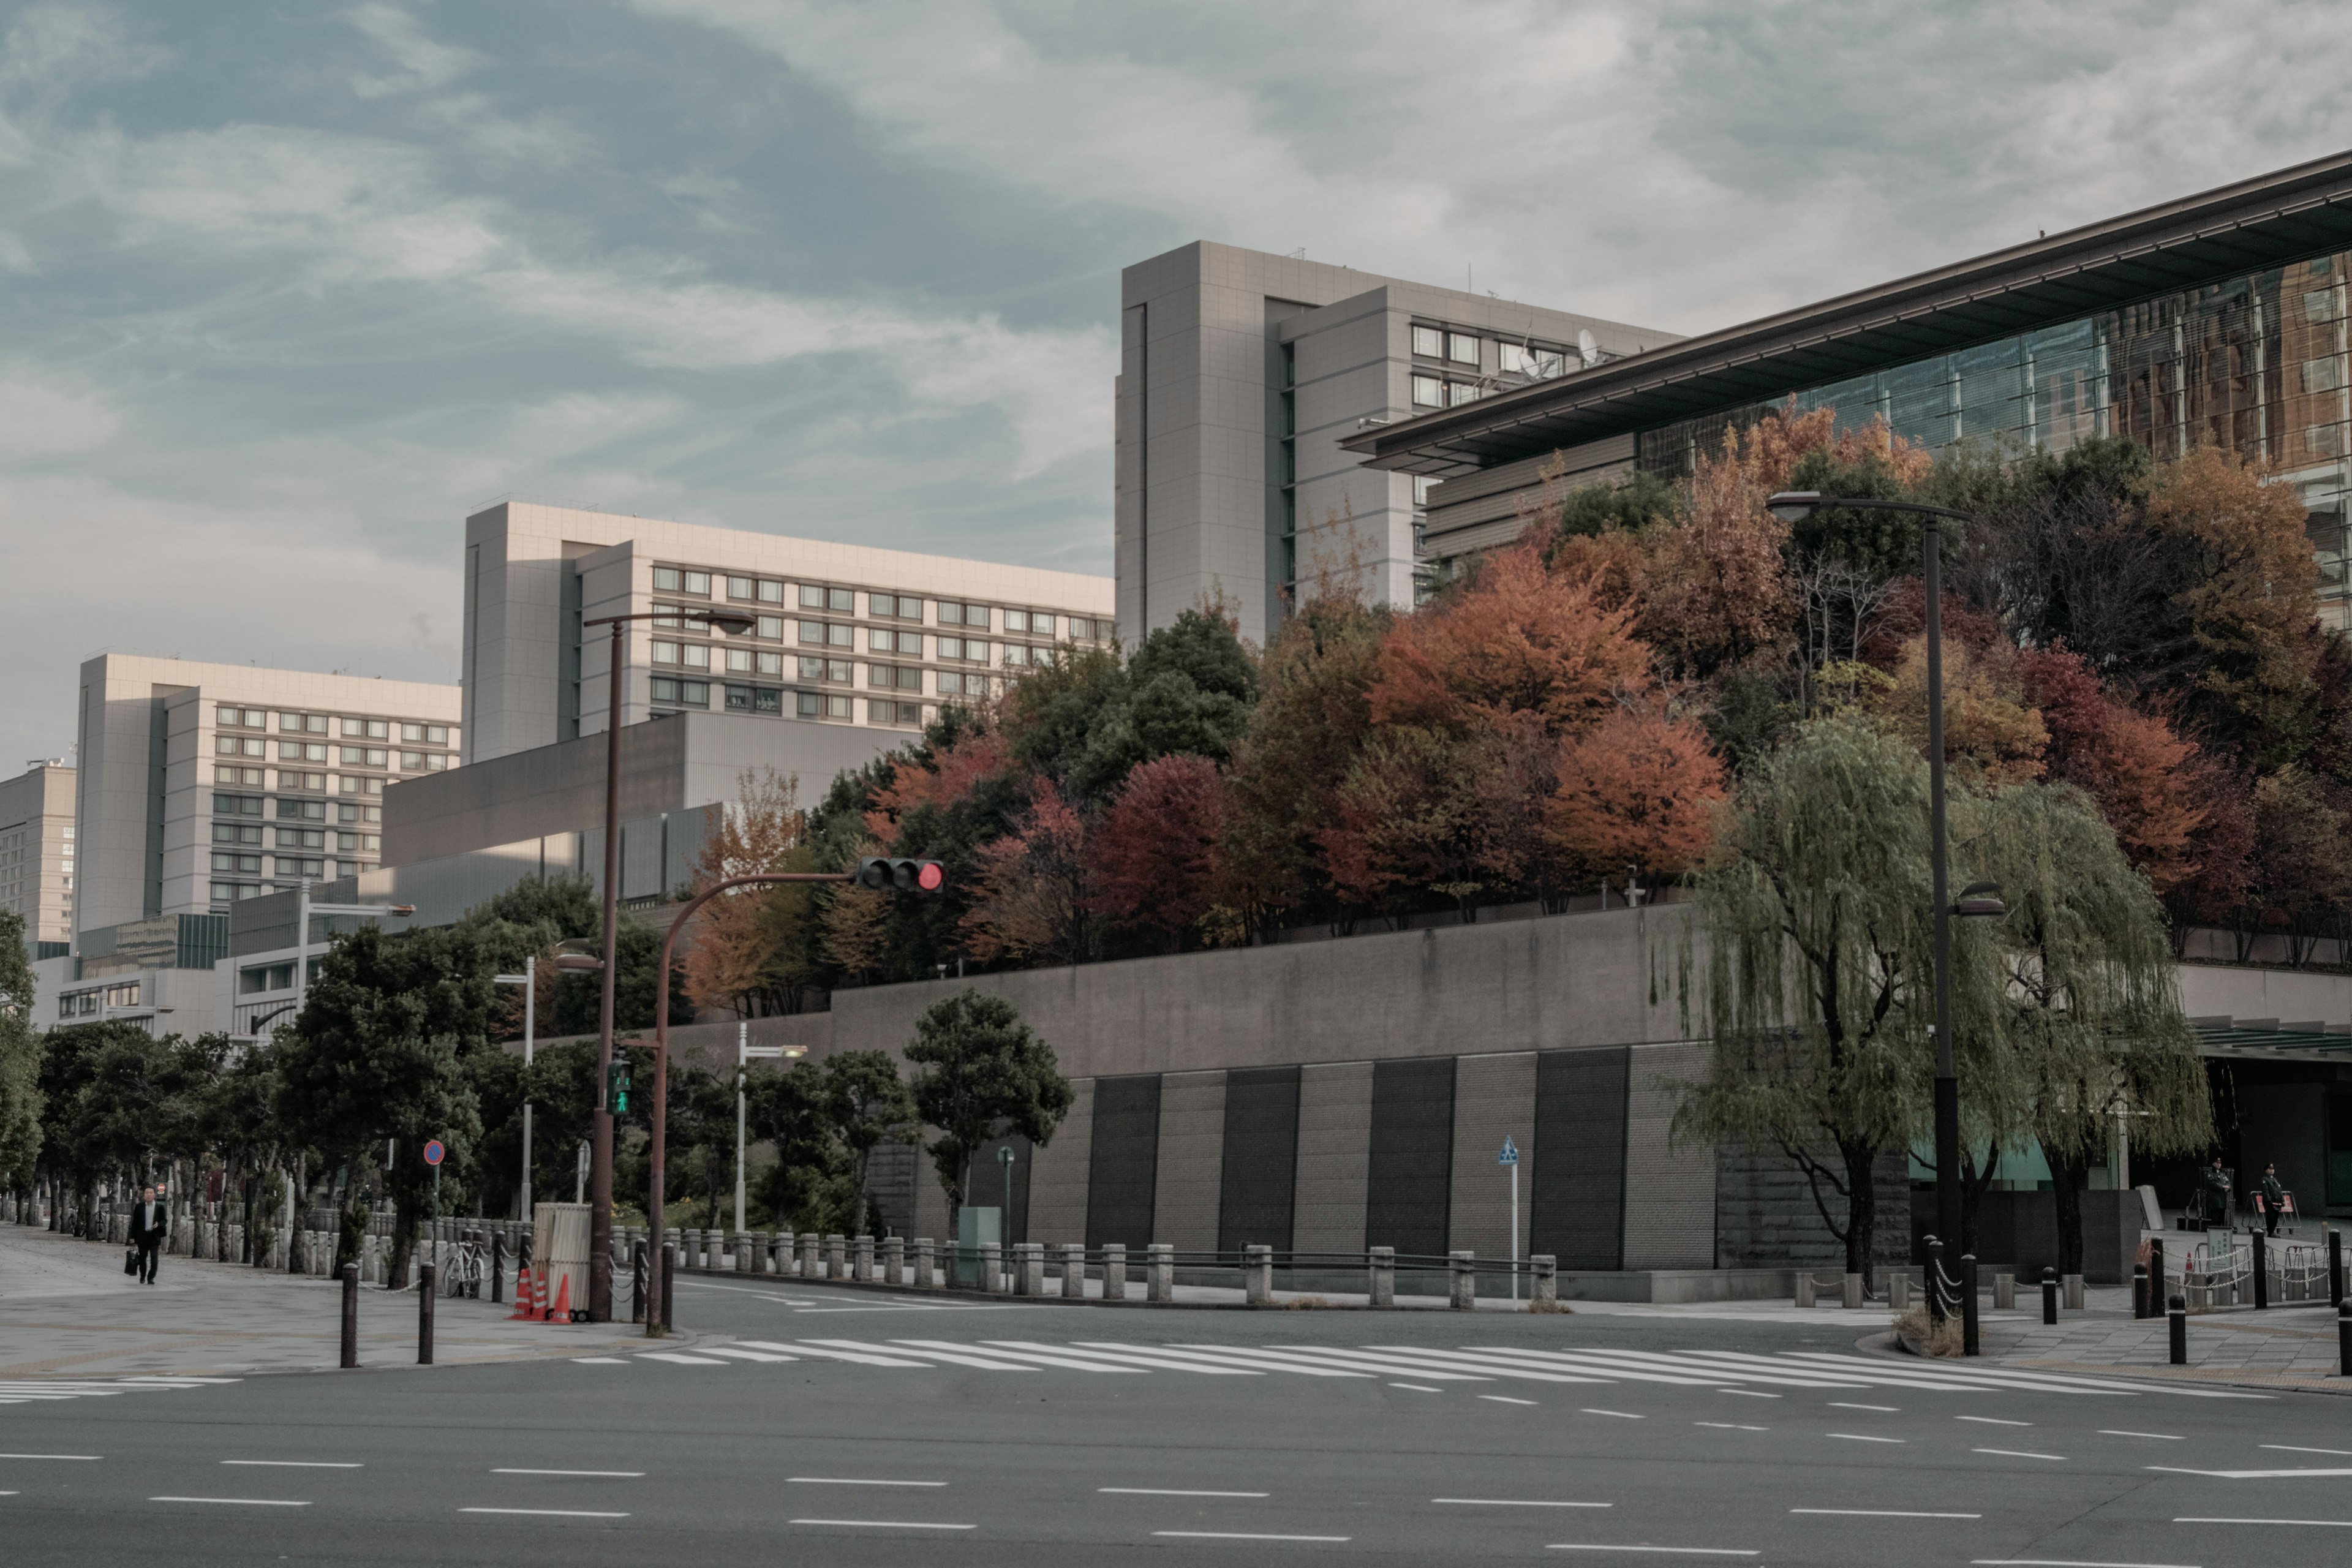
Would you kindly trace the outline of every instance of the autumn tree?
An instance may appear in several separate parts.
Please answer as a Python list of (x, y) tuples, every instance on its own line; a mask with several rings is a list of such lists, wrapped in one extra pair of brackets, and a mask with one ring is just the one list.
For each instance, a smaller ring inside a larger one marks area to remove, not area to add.
[(2197, 865), (2195, 833), (2206, 821), (2206, 813), (2185, 788), (2185, 769), (2198, 748), (2177, 736), (2164, 718), (2140, 711), (2104, 690), (2084, 658), (2063, 646), (2021, 651), (2016, 662), (2024, 694), (2041, 713), (2048, 740), (2044, 756), (2049, 778), (2076, 785), (2092, 796), (2125, 852), (2161, 895), (2187, 879)]
[[(743, 1017), (799, 1011), (803, 993), (819, 979), (812, 951), (816, 918), (814, 889), (806, 884), (741, 888), (719, 896), (703, 907), (686, 961), (688, 988), (698, 1003), (706, 1006), (726, 1005)], [(808, 872), (817, 868), (817, 857), (806, 839), (805, 819), (797, 804), (797, 780), (769, 770), (741, 774), (737, 801), (719, 808), (694, 866), (698, 892), (740, 876), (769, 872)]]
[(1097, 932), (1088, 825), (1049, 780), (1038, 775), (1030, 781), (1031, 805), (1014, 818), (1011, 832), (980, 847), (978, 888), (961, 923), (973, 955), (986, 962), (1002, 956), (1040, 963), (1078, 963), (1095, 956)]
[(1717, 816), (1727, 797), (1725, 770), (1708, 748), (1705, 732), (1687, 721), (1622, 708), (1584, 734), (1562, 742), (1556, 769), (1558, 789), (1545, 805), (1543, 830), (1549, 844), (1569, 866), (1587, 878), (1604, 878), (1629, 867), (1654, 879), (1697, 869), (1714, 843)]
[(1145, 763), (1130, 772), (1091, 837), (1097, 876), (1094, 894), (1097, 910), (1129, 926), (1155, 932), (1174, 952), (1218, 900), (1220, 875), (1218, 850), (1229, 816), (1229, 792), (1215, 764), (1202, 756), (1171, 755)]

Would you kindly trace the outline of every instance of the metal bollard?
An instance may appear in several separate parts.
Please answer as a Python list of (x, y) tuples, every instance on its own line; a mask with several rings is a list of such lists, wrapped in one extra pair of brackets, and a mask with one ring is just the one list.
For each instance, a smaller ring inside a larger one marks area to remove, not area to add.
[(1368, 1249), (1369, 1305), (1374, 1308), (1389, 1308), (1394, 1305), (1395, 1254), (1394, 1247), (1374, 1247)]
[(2169, 1363), (2175, 1365), (2187, 1365), (2187, 1306), (2185, 1297), (2176, 1293), (2169, 1300), (2168, 1310), (2169, 1327)]
[(432, 1364), (434, 1360), (433, 1334), (435, 1300), (436, 1294), (436, 1269), (430, 1262), (420, 1266), (420, 1307), (417, 1364)]
[(1172, 1244), (1150, 1244), (1147, 1248), (1148, 1300), (1156, 1302), (1171, 1302), (1173, 1295), (1174, 1250)]
[(1963, 1333), (1963, 1356), (1980, 1355), (1977, 1261), (1974, 1254), (1964, 1254), (1960, 1259), (1961, 1270), (1960, 1282)]
[(883, 1281), (888, 1286), (902, 1287), (907, 1283), (904, 1238), (895, 1236), (884, 1237), (881, 1246)]
[(1552, 1255), (1532, 1255), (1529, 1259), (1532, 1278), (1532, 1300), (1537, 1302), (1552, 1303), (1558, 1300), (1556, 1256)]
[(1475, 1251), (1454, 1250), (1448, 1253), (1450, 1278), (1449, 1306), (1455, 1310), (1475, 1310), (1476, 1285)]
[(2148, 1270), (2145, 1264), (2135, 1264), (2133, 1273), (2133, 1315), (2136, 1320), (2146, 1320), (2150, 1314), (2150, 1301)]
[(2331, 1227), (2327, 1233), (2327, 1260), (2331, 1305), (2340, 1307), (2345, 1300), (2346, 1293), (2342, 1251), (2342, 1232)]
[(1069, 1300), (1085, 1300), (1087, 1269), (1084, 1245), (1080, 1243), (1066, 1243), (1061, 1246), (1063, 1297)]
[(2045, 1267), (2042, 1279), (2042, 1321), (2045, 1325), (2055, 1325), (2058, 1321), (2058, 1284), (2054, 1268)]
[(1101, 1247), (1103, 1285), (1102, 1299), (1106, 1300), (1124, 1300), (1126, 1297), (1127, 1270), (1125, 1244), (1109, 1243)]
[(2252, 1246), (2253, 1289), (2253, 1305), (2258, 1310), (2268, 1309), (2266, 1240), (2263, 1231), (2257, 1227), (2252, 1234)]
[(913, 1285), (915, 1289), (926, 1290), (935, 1289), (936, 1281), (933, 1260), (934, 1242), (929, 1238), (917, 1238), (913, 1244)]
[(1929, 1317), (1932, 1323), (1940, 1324), (1947, 1316), (1948, 1304), (1944, 1291), (1941, 1263), (1942, 1259), (1942, 1244), (1937, 1237), (1929, 1236), (1924, 1239), (1925, 1261), (1924, 1278)]
[(344, 1264), (341, 1269), (341, 1344), (340, 1365), (341, 1369), (355, 1369), (358, 1365), (358, 1265)]
[(1270, 1305), (1272, 1301), (1272, 1247), (1265, 1244), (1248, 1244), (1244, 1247), (1243, 1270), (1245, 1303), (1254, 1306)]
[(660, 1317), (658, 1332), (666, 1335), (674, 1330), (674, 1278), (676, 1255), (674, 1249), (666, 1245), (660, 1256), (660, 1279), (658, 1295)]
[(492, 1231), (490, 1269), (491, 1300), (494, 1305), (504, 1302), (504, 1274), (506, 1267), (506, 1251), (505, 1228), (501, 1226)]
[(2339, 1346), (2339, 1375), (2352, 1378), (2352, 1302), (2344, 1302), (2337, 1305), (2337, 1328)]
[(648, 1261), (646, 1246), (642, 1238), (633, 1243), (631, 1265), (632, 1322), (643, 1324), (646, 1321), (648, 1294)]

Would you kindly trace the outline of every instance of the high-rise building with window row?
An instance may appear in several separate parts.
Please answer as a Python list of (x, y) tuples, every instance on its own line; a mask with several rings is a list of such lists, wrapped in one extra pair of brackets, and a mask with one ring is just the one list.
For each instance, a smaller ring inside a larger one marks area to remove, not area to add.
[(0, 910), (16, 914), (24, 921), (24, 939), (36, 946), (71, 941), (77, 837), (73, 820), (75, 770), (62, 760), (37, 760), (17, 777), (0, 783)]

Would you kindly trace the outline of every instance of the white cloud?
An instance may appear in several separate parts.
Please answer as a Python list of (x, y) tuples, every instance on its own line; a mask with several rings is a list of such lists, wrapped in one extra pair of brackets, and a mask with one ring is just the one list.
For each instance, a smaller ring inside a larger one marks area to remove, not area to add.
[(352, 87), (362, 97), (376, 97), (401, 91), (441, 87), (486, 63), (486, 57), (467, 47), (446, 46), (428, 37), (414, 17), (395, 5), (371, 1), (346, 12), (346, 20), (379, 45), (396, 68), (392, 74), (378, 76), (354, 75)]
[(0, 460), (83, 452), (104, 445), (114, 434), (120, 422), (114, 411), (98, 398), (72, 392), (36, 375), (0, 369)]

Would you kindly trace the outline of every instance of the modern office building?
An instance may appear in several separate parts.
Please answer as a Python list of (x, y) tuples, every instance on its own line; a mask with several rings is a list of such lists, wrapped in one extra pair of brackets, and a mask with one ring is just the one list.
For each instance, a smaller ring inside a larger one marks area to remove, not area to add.
[(1897, 434), (1934, 450), (1965, 440), (2056, 450), (2090, 435), (2130, 436), (2166, 458), (2208, 444), (2267, 462), (2303, 495), (2334, 626), (2346, 626), (2346, 501), (2352, 449), (2352, 154), (2347, 153), (2056, 235), (1492, 396), (1343, 437), (1341, 447), (1373, 468), (1430, 486), (1431, 540), (1486, 544), (1554, 462), (1588, 479), (1643, 470), (1678, 477), (1725, 432), (1794, 398), (1800, 411), (1832, 407), (1842, 426), (1884, 416)]
[(1238, 618), (1244, 637), (1262, 640), (1278, 623), (1300, 580), (1338, 573), (1374, 601), (1412, 605), (1433, 544), (1422, 540), (1428, 482), (1367, 467), (1345, 439), (1429, 409), (1457, 408), (1593, 365), (1639, 357), (1677, 339), (1665, 331), (1204, 241), (1130, 266), (1122, 274), (1121, 365), (1116, 391), (1116, 564), (1118, 625), (1140, 634), (1209, 599), (1224, 603)]
[(148, 920), (213, 915), (268, 890), (356, 872), (380, 862), (384, 790), (402, 778), (437, 773), (454, 765), (460, 739), (457, 687), (110, 653), (86, 661), (79, 680), (75, 816), (79, 858), (74, 925), (79, 952), (89, 956), (99, 933)]
[(25, 922), (25, 939), (37, 953), (42, 945), (71, 942), (74, 894), (76, 834), (74, 822), (75, 769), (61, 759), (33, 761), (26, 773), (0, 784), (0, 910), (18, 915)]
[[(1022, 669), (1056, 658), (1059, 647), (1108, 644), (1115, 636), (1112, 583), (1100, 577), (508, 500), (474, 514), (465, 523), (464, 760), (474, 763), (603, 731), (609, 698), (609, 631), (584, 624), (611, 614), (659, 613), (629, 627), (621, 713), (625, 726), (663, 712), (730, 712), (778, 725), (778, 747), (788, 755), (803, 728), (877, 728), (895, 745), (947, 702), (996, 691)], [(728, 605), (757, 616), (753, 631), (740, 637), (715, 636), (697, 611)], [(838, 742), (813, 742), (816, 752), (834, 754)]]

